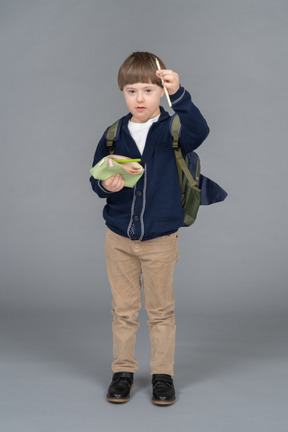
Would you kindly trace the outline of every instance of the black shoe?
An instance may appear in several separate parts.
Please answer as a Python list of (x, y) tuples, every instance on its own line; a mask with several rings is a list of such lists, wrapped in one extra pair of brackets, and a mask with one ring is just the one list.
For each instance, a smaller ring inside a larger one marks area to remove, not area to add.
[(175, 391), (172, 376), (165, 374), (153, 374), (152, 379), (153, 392), (152, 399), (152, 403), (159, 405), (169, 405), (174, 403), (176, 399), (175, 395)]
[(109, 387), (108, 392), (106, 397), (108, 401), (113, 402), (119, 403), (123, 403), (129, 401), (130, 397), (130, 391), (133, 386), (133, 373), (127, 372), (118, 372), (113, 374), (112, 381)]

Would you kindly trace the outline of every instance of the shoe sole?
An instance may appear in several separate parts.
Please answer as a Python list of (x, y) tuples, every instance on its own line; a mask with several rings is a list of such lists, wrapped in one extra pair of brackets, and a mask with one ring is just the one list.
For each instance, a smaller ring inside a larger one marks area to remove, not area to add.
[(109, 402), (116, 403), (124, 403), (129, 401), (130, 399), (131, 398), (126, 399), (122, 399), (110, 398), (106, 397), (106, 398)]
[(170, 405), (174, 403), (175, 403), (176, 399), (172, 401), (162, 401), (152, 400), (152, 403), (156, 405), (160, 405), (164, 406), (166, 405)]

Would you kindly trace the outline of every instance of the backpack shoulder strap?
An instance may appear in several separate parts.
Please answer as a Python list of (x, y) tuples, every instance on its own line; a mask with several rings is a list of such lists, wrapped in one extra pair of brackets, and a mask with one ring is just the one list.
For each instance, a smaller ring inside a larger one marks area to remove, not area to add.
[(118, 139), (121, 121), (121, 119), (118, 119), (117, 121), (110, 126), (108, 128), (105, 134), (106, 146), (108, 149), (110, 154), (113, 154), (114, 152), (114, 144), (117, 139)]
[(181, 126), (180, 119), (178, 115), (179, 114), (174, 114), (171, 119), (170, 127), (170, 131), (173, 138), (173, 142), (172, 145), (174, 149), (177, 149), (179, 146), (179, 141)]
[(180, 147), (177, 149), (175, 149), (175, 154), (176, 162), (178, 170), (179, 182), (181, 189), (183, 184), (182, 179), (182, 170), (186, 177), (191, 187), (198, 187), (198, 183), (197, 182), (193, 177), (183, 157)]
[(178, 114), (174, 114), (171, 120), (170, 127), (170, 131), (173, 138), (172, 146), (174, 149), (175, 156), (178, 173), (180, 187), (182, 188), (182, 171), (192, 187), (197, 187), (197, 183), (194, 179), (183, 157), (179, 142), (181, 127), (181, 123)]

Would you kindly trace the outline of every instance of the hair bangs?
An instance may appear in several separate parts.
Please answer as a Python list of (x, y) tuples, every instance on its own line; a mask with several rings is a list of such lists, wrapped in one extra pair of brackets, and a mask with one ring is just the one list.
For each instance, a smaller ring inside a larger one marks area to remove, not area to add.
[(124, 61), (119, 70), (118, 77), (118, 84), (121, 91), (126, 85), (138, 83), (138, 82), (145, 83), (150, 83), (158, 85), (159, 87), (163, 87), (160, 79), (156, 76), (156, 72), (157, 68), (155, 59), (158, 58), (162, 69), (166, 69), (164, 63), (157, 57), (154, 54), (146, 52), (136, 52), (132, 54)]

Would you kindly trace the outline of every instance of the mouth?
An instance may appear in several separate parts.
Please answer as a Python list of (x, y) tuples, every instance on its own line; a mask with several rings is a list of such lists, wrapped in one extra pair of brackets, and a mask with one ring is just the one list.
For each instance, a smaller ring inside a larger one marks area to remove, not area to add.
[(145, 107), (140, 107), (142, 106), (134, 108), (138, 111), (142, 111), (145, 110)]

